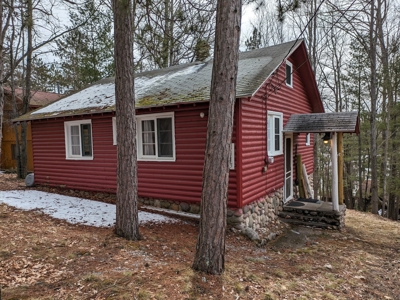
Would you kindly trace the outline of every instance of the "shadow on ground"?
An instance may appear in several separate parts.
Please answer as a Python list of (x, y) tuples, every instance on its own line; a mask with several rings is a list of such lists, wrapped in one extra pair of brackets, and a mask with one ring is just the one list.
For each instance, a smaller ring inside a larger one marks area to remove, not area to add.
[(313, 244), (318, 237), (324, 234), (324, 231), (320, 229), (300, 226), (292, 226), (288, 231), (280, 236), (275, 240), (268, 245), (275, 251), (297, 249), (309, 246)]

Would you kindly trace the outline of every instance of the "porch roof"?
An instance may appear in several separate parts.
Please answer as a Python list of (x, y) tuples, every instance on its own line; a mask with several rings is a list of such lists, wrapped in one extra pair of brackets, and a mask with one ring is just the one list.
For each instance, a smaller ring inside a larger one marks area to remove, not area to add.
[(291, 115), (288, 121), (283, 130), (283, 132), (294, 133), (316, 133), (335, 132), (354, 133), (359, 134), (359, 123), (358, 112), (333, 112), (331, 113), (323, 113), (301, 114), (297, 114)]

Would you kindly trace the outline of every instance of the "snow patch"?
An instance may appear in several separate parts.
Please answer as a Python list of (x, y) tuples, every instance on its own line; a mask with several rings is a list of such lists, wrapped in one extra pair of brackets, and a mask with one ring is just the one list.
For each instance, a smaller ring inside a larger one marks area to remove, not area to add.
[(172, 71), (166, 74), (149, 78), (144, 76), (135, 78), (135, 95), (136, 99), (140, 99), (141, 97), (145, 96), (149, 89), (151, 89), (155, 84), (159, 86), (161, 85), (163, 86), (168, 81), (176, 77), (183, 77), (185, 78), (191, 75), (196, 73), (199, 69), (205, 65), (205, 63), (187, 67), (177, 72)]
[[(107, 108), (115, 105), (115, 83), (104, 83), (102, 84), (96, 84), (76, 93), (66, 97), (32, 113), (32, 115), (36, 114), (51, 113), (53, 114), (50, 116), (55, 116), (63, 111), (77, 110), (91, 108)], [(149, 78), (144, 76), (139, 76), (135, 78), (135, 96), (137, 100), (144, 96), (153, 90), (155, 85), (158, 86), (164, 86), (166, 82), (178, 77), (185, 79), (189, 76), (195, 74), (199, 69), (205, 65), (205, 63), (193, 65), (176, 72), (172, 71), (166, 74)]]
[[(112, 227), (115, 223), (116, 209), (115, 205), (111, 204), (79, 198), (33, 190), (15, 190), (11, 191), (0, 191), (0, 202), (23, 210), (32, 210), (37, 209), (55, 218), (65, 220), (70, 223), (75, 224), (81, 224), (99, 227)], [(178, 222), (178, 220), (154, 213), (143, 212), (139, 211), (139, 224), (152, 223), (169, 223)]]
[(109, 83), (105, 84), (99, 84), (93, 85), (83, 90), (72, 95), (66, 97), (32, 113), (32, 115), (35, 114), (50, 113), (71, 110), (77, 110), (85, 108), (109, 107), (115, 104), (115, 83)]

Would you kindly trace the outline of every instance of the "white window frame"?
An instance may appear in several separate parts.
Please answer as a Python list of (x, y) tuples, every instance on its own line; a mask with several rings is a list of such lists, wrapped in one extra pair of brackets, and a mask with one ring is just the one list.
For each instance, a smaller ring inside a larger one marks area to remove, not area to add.
[[(287, 86), (291, 88), (293, 88), (293, 66), (291, 62), (287, 61), (286, 60), (285, 71), (285, 81)], [(288, 78), (287, 69), (288, 65), (290, 68), (290, 85), (288, 82)]]
[(117, 145), (117, 134), (116, 121), (116, 117), (112, 117), (112, 123), (113, 139), (113, 145)]
[[(93, 146), (93, 135), (92, 124), (91, 119), (84, 119), (86, 120), (72, 121), (68, 121), (64, 122), (65, 137), (65, 141), (66, 159), (69, 160), (93, 160), (94, 155)], [(91, 134), (91, 156), (83, 156), (82, 153), (82, 143), (81, 126), (79, 126), (83, 124), (90, 124)], [(79, 127), (79, 137), (81, 154), (79, 155), (73, 155), (72, 153), (71, 136), (71, 132), (70, 128), (73, 126), (77, 126), (78, 125)]]
[[(136, 116), (137, 122), (137, 147), (138, 161), (167, 161), (171, 162), (176, 160), (175, 143), (175, 127), (174, 112), (167, 113), (162, 113), (152, 114), (138, 115)], [(158, 147), (157, 142), (158, 144), (157, 131), (157, 118), (172, 118), (172, 150), (173, 154), (172, 157), (158, 157)], [(142, 129), (141, 122), (147, 120), (155, 120), (155, 130), (156, 134), (155, 139), (156, 146), (155, 147), (156, 151), (156, 155), (143, 155), (142, 138)]]
[[(267, 136), (268, 142), (267, 148), (271, 148), (269, 149), (268, 150), (268, 156), (275, 156), (283, 154), (283, 113), (279, 112), (272, 111), (268, 111), (267, 114)], [(275, 120), (277, 118), (280, 120), (279, 125), (279, 149), (277, 152), (275, 149)], [(269, 144), (270, 147), (268, 147)], [(275, 150), (270, 150), (273, 149)]]
[(306, 146), (310, 146), (311, 142), (311, 134), (310, 133), (306, 133), (306, 139), (305, 144)]

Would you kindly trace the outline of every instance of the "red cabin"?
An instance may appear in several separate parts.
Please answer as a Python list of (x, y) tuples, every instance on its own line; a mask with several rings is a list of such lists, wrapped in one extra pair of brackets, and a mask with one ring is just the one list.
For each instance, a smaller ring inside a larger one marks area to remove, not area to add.
[[(257, 229), (275, 218), (279, 207), (293, 197), (293, 188), (295, 176), (293, 172), (295, 154), (301, 154), (309, 174), (313, 173), (313, 137), (309, 134), (283, 134), (283, 127), (292, 114), (322, 113), (324, 110), (307, 54), (304, 41), (300, 40), (266, 48), (241, 53), (239, 61), (229, 187), (228, 221)], [(197, 62), (136, 74), (135, 85), (137, 116), (138, 170), (139, 197), (145, 204), (172, 209), (198, 213), (201, 194), (212, 64), (212, 60), (205, 62)], [(114, 78), (103, 80), (83, 90), (21, 117), (14, 121), (31, 120), (32, 127), (35, 179), (36, 184), (55, 186), (94, 191), (116, 192), (116, 146)]]

